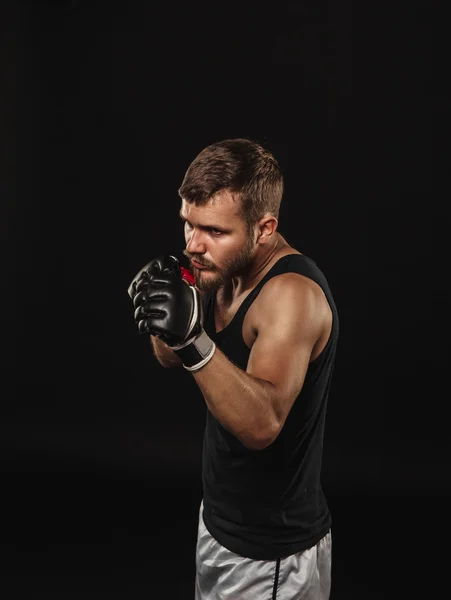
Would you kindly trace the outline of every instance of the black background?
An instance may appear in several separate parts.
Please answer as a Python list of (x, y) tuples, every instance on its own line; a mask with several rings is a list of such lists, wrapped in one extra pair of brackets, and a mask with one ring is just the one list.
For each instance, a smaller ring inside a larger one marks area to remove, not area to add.
[[(341, 316), (341, 336), (326, 428), (323, 483), (332, 510), (334, 547), (332, 599), (406, 597), (407, 584), (418, 588), (432, 536), (442, 531), (449, 494), (449, 451), (446, 413), (447, 323), (446, 209), (449, 193), (444, 185), (446, 77), (440, 65), (445, 40), (435, 14), (418, 6), (361, 16), (348, 1), (328, 2), (189, 4), (84, 1), (8, 2), (1, 4), (0, 92), (0, 169), (2, 265), (2, 393), (0, 431), (2, 478), (2, 582), (10, 597), (47, 598), (192, 598), (198, 511), (201, 494), (201, 446), (206, 407), (190, 374), (163, 370), (152, 356), (149, 341), (137, 335), (126, 290), (135, 272), (163, 251), (180, 255), (184, 247), (177, 191), (189, 163), (205, 145), (230, 137), (252, 137), (273, 151), (284, 173), (286, 187), (278, 228), (297, 249), (313, 258), (327, 275)], [(405, 593), (394, 594), (392, 575)], [(426, 576), (429, 589), (438, 578)], [(440, 556), (429, 557), (435, 570)]]

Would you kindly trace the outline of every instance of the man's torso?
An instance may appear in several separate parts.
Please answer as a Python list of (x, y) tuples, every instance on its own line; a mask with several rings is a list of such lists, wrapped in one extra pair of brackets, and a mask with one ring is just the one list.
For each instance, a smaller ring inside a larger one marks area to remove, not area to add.
[[(323, 312), (323, 327), (312, 351), (310, 362), (314, 361), (321, 353), (326, 346), (332, 330), (332, 312), (322, 289), (316, 282), (302, 275), (290, 273), (276, 276), (279, 277), (299, 277), (305, 280), (306, 284), (313, 287), (318, 298), (318, 302), (321, 303)], [(258, 280), (254, 287), (233, 299), (230, 303), (226, 303), (222, 297), (221, 291), (218, 291), (215, 296), (214, 309), (214, 320), (216, 333), (221, 331), (227, 327), (234, 317), (240, 306), (245, 299), (258, 284)], [(254, 301), (247, 312), (243, 321), (242, 332), (243, 339), (247, 347), (251, 349), (258, 335), (258, 330), (264, 294), (262, 292)], [(291, 254), (303, 255), (300, 252), (288, 246), (280, 250), (274, 257), (260, 277), (260, 281), (264, 276), (281, 257)], [(271, 280), (265, 284), (271, 286)]]

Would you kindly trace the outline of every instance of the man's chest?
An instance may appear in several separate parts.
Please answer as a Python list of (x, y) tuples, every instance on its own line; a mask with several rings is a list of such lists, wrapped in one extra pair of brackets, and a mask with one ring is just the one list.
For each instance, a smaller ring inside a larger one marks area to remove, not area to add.
[(256, 337), (256, 331), (253, 322), (253, 302), (249, 307), (244, 316), (244, 319), (240, 319), (237, 314), (241, 306), (249, 292), (229, 304), (227, 304), (222, 302), (220, 298), (217, 298), (214, 304), (214, 316), (215, 330), (217, 333), (224, 330), (229, 327), (236, 316), (238, 323), (241, 323), (241, 327), (243, 340), (250, 349)]

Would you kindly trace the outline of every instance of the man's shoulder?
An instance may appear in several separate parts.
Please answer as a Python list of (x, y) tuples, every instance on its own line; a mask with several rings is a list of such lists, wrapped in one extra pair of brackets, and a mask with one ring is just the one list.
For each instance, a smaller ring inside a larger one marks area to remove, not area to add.
[(263, 301), (269, 302), (289, 296), (293, 297), (293, 295), (300, 299), (311, 293), (316, 294), (322, 292), (321, 287), (309, 277), (300, 273), (293, 271), (286, 271), (275, 275), (265, 282), (258, 296)]
[(275, 275), (265, 282), (251, 307), (253, 315), (257, 320), (270, 318), (276, 314), (284, 313), (293, 315), (293, 313), (307, 308), (310, 316), (321, 313), (329, 309), (326, 297), (323, 290), (318, 283), (309, 277), (300, 273), (293, 271), (286, 271)]

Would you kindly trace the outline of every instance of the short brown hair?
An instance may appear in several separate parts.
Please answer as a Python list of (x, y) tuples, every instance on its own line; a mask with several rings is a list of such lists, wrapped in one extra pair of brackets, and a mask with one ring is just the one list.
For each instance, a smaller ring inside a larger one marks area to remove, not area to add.
[(250, 231), (256, 222), (268, 213), (278, 218), (280, 205), (283, 193), (283, 177), (278, 163), (272, 154), (258, 143), (248, 139), (237, 138), (220, 141), (212, 144), (203, 149), (192, 162), (186, 172), (181, 186), (178, 191), (180, 197), (190, 203), (197, 205), (205, 205), (218, 191), (227, 190), (233, 194), (237, 194), (240, 200), (240, 213)]

